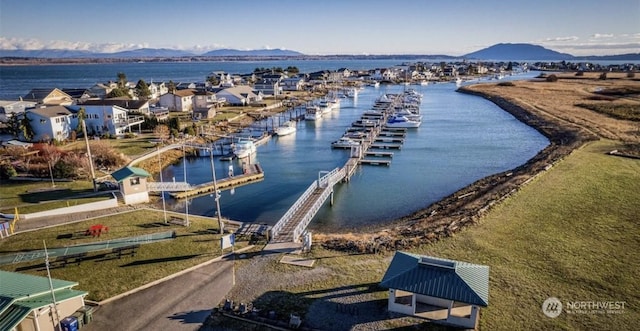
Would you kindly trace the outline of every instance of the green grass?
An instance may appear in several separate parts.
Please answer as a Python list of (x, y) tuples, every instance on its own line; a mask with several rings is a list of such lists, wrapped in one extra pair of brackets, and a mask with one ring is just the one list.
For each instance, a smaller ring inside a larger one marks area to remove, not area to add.
[(156, 149), (156, 144), (149, 141), (155, 138), (151, 135), (144, 134), (133, 138), (117, 139), (112, 139), (108, 140), (110, 145), (111, 146), (118, 151), (126, 155), (131, 157), (135, 157), (147, 153)]
[[(73, 198), (61, 200), (55, 200), (50, 202), (34, 204), (24, 205), (18, 208), (19, 214), (26, 214), (67, 207), (80, 205), (95, 202), (112, 199), (115, 197), (111, 194), (102, 194), (95, 196), (89, 196), (77, 198)], [(15, 212), (15, 208), (5, 208), (0, 210), (1, 213), (7, 213), (11, 214)]]
[[(135, 256), (105, 260), (100, 257), (102, 253), (90, 253), (87, 259), (79, 265), (69, 265), (63, 268), (55, 268), (50, 271), (53, 278), (75, 281), (80, 285), (74, 288), (88, 291), (88, 299), (100, 301), (172, 274), (221, 255), (219, 240), (220, 236), (217, 232), (217, 221), (207, 218), (190, 215), (191, 226), (185, 227), (171, 224), (165, 226), (162, 211), (138, 210), (132, 212), (31, 232), (20, 233), (0, 241), (0, 252), (12, 252), (28, 250), (42, 250), (44, 240), (48, 248), (69, 246), (89, 242), (101, 241), (118, 238), (136, 236), (156, 232), (175, 230), (178, 238), (156, 243), (142, 244)], [(44, 260), (34, 262), (1, 266), (3, 270), (47, 276), (43, 266)], [(98, 238), (86, 237), (76, 234), (84, 232), (92, 224), (102, 224), (109, 227), (109, 232)], [(70, 239), (64, 235), (75, 234)]]
[[(478, 225), (467, 228), (454, 236), (420, 248), (413, 252), (491, 266), (489, 307), (481, 311), (481, 330), (547, 330), (556, 329), (579, 330), (626, 330), (640, 320), (640, 285), (637, 280), (640, 270), (640, 218), (640, 161), (605, 155), (609, 151), (618, 147), (609, 141), (592, 142), (574, 153), (489, 212)], [(367, 284), (380, 282), (392, 255), (350, 255), (325, 250), (315, 245), (311, 256), (318, 258), (315, 268), (325, 268), (324, 277), (292, 288), (283, 287), (283, 309), (297, 299), (305, 310), (311, 300), (323, 296), (323, 291), (348, 286), (365, 289)], [(557, 297), (564, 303), (571, 301), (625, 301), (627, 309), (621, 314), (595, 314), (569, 315), (565, 313), (554, 319), (546, 317), (541, 310), (542, 302), (551, 296)], [(297, 267), (274, 264), (268, 272), (284, 274), (299, 271)], [(404, 327), (406, 322), (397, 319), (387, 321), (389, 327)], [(371, 289), (373, 298), (386, 298), (386, 291)]]
[(53, 188), (51, 183), (46, 181), (37, 182), (23, 181), (4, 181), (0, 183), (2, 188), (0, 191), (0, 210), (12, 209), (16, 206), (26, 206), (35, 204), (44, 203), (60, 199), (71, 199), (76, 198), (80, 195), (88, 194), (93, 192), (93, 187), (91, 181), (56, 182)]

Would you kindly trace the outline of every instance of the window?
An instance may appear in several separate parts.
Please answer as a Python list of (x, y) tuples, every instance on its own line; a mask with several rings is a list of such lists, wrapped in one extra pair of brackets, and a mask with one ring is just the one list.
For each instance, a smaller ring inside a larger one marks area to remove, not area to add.
[(140, 183), (140, 179), (139, 177), (135, 177), (130, 179), (130, 183), (132, 186), (137, 185), (141, 184)]

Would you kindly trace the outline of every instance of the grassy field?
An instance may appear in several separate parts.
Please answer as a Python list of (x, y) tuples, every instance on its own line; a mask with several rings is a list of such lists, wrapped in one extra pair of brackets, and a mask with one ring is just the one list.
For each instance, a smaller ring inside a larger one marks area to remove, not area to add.
[[(523, 188), (513, 196), (493, 209), (478, 225), (466, 229), (455, 236), (418, 249), (415, 253), (437, 256), (490, 266), (490, 292), (489, 307), (481, 311), (481, 329), (490, 330), (629, 330), (640, 320), (640, 284), (636, 281), (640, 270), (640, 219), (640, 161), (605, 155), (606, 152), (617, 147), (615, 143), (599, 140), (576, 151), (556, 166)], [(291, 287), (283, 286), (284, 295), (280, 295), (282, 305), (291, 306), (298, 303), (293, 311), (305, 311), (315, 298), (321, 297), (328, 291), (350, 286), (370, 294), (370, 300), (386, 299), (386, 291), (369, 287), (380, 282), (392, 255), (351, 255), (329, 251), (315, 246), (311, 254), (318, 259), (314, 268), (322, 271), (322, 275), (310, 278), (308, 282)], [(563, 314), (554, 319), (545, 316), (541, 310), (542, 302), (552, 296), (559, 298), (563, 303), (579, 301), (624, 301), (626, 309), (620, 314)], [(307, 271), (273, 262), (268, 271), (275, 277), (282, 277), (288, 273), (299, 273), (301, 278)], [(407, 322), (397, 319), (384, 322), (390, 327), (405, 327)]]
[[(165, 224), (162, 211), (138, 210), (131, 212), (32, 232), (20, 233), (0, 241), (0, 252), (4, 253), (29, 250), (42, 250), (44, 240), (48, 248), (63, 247), (85, 243), (173, 230), (176, 230), (176, 238), (166, 241), (141, 245), (135, 257), (125, 257), (121, 259), (105, 258), (104, 252), (90, 253), (85, 261), (78, 265), (68, 265), (63, 268), (59, 267), (51, 270), (52, 277), (79, 282), (77, 289), (89, 291), (88, 299), (100, 301), (172, 274), (222, 255), (216, 220), (190, 215), (191, 226), (187, 227), (171, 224)], [(46, 276), (46, 271), (43, 265), (44, 261), (40, 261), (0, 266), (3, 270), (14, 271)], [(80, 235), (92, 224), (102, 224), (109, 227), (109, 232), (98, 238)], [(240, 243), (236, 248), (242, 248)]]
[(55, 187), (51, 187), (51, 182), (34, 182), (24, 181), (20, 182), (10, 181), (8, 182), (0, 182), (2, 189), (0, 189), (0, 210), (5, 210), (8, 208), (12, 210), (14, 206), (25, 207), (38, 204), (45, 204), (52, 201), (70, 198), (74, 198), (80, 195), (89, 194), (93, 192), (93, 187), (91, 181), (56, 182)]

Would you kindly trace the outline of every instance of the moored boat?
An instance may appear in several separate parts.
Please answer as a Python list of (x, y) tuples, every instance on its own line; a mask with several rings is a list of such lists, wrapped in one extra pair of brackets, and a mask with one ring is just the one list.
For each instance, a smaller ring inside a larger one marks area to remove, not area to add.
[(322, 115), (322, 111), (321, 111), (319, 106), (317, 105), (307, 105), (305, 109), (305, 120), (315, 121), (316, 120), (320, 119)]
[(276, 135), (281, 136), (289, 135), (290, 134), (295, 133), (297, 129), (296, 126), (296, 122), (294, 121), (286, 121), (275, 130)]
[(332, 148), (349, 148), (353, 147), (360, 146), (360, 142), (350, 138), (346, 137), (341, 137), (341, 138), (331, 143)]
[(233, 152), (236, 156), (238, 159), (246, 158), (255, 153), (256, 153), (256, 148), (255, 144), (252, 140), (248, 139), (242, 139), (235, 143), (234, 142), (233, 151)]
[(405, 116), (399, 115), (392, 115), (387, 121), (386, 126), (392, 128), (416, 128), (420, 126), (421, 124), (421, 120), (413, 120), (409, 119)]

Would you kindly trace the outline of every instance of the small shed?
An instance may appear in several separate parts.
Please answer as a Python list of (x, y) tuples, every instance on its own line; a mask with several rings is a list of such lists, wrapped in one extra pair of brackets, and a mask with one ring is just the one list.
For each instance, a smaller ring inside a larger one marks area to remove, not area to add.
[[(59, 321), (84, 307), (84, 298), (88, 292), (71, 289), (79, 284), (74, 282), (31, 275), (0, 270), (0, 330), (33, 330), (50, 331), (59, 330)], [(55, 295), (56, 315), (52, 309)]]
[(112, 173), (111, 176), (118, 182), (120, 191), (122, 195), (125, 204), (130, 204), (145, 203), (149, 202), (149, 197), (147, 187), (147, 178), (152, 176), (148, 172), (140, 168), (127, 166)]
[(464, 328), (477, 328), (480, 307), (488, 307), (489, 287), (489, 267), (470, 263), (402, 252), (396, 252), (380, 284), (381, 286), (389, 289), (388, 307), (389, 311), (431, 320), (432, 322)]

